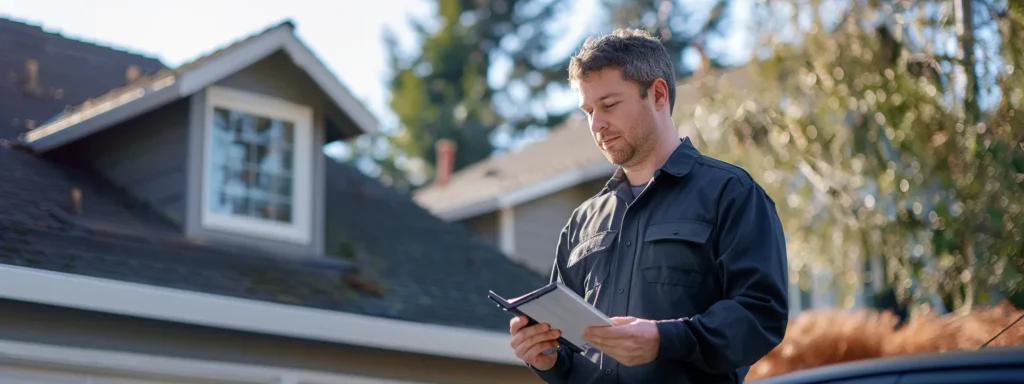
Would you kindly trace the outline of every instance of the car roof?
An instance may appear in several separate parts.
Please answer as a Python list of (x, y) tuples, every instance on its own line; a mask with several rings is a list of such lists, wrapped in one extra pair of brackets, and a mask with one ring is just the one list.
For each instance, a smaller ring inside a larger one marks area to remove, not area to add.
[(1024, 366), (1024, 346), (1012, 346), (1010, 347), (990, 347), (978, 350), (915, 354), (888, 358), (876, 358), (832, 365), (795, 372), (752, 382), (760, 384), (802, 384), (879, 375), (961, 368)]

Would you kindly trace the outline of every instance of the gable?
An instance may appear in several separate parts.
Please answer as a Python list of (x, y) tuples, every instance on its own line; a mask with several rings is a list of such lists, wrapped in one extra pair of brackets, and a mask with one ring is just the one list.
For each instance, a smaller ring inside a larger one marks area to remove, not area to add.
[(22, 140), (35, 151), (42, 153), (67, 144), (173, 102), (190, 96), (280, 51), (285, 52), (295, 65), (307, 74), (330, 99), (337, 108), (356, 124), (342, 127), (341, 138), (348, 138), (358, 134), (377, 131), (377, 121), (330, 72), (294, 34), (294, 27), (289, 21), (281, 24), (175, 69), (161, 71), (153, 75), (144, 77), (92, 99), (57, 116), (50, 122), (25, 134)]

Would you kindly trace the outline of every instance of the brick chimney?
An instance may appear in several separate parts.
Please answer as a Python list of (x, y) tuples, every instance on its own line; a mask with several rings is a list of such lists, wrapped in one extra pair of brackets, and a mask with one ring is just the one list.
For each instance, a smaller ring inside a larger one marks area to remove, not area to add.
[(126, 78), (127, 82), (131, 82), (139, 78), (140, 74), (141, 74), (141, 70), (138, 66), (134, 65), (129, 65), (126, 70)]
[(435, 167), (436, 171), (435, 184), (441, 186), (446, 185), (450, 180), (453, 172), (455, 157), (456, 145), (454, 141), (449, 139), (440, 139), (435, 143), (436, 157), (436, 163)]
[(35, 59), (30, 59), (26, 61), (26, 68), (25, 86), (33, 89), (38, 87), (38, 75), (39, 63)]

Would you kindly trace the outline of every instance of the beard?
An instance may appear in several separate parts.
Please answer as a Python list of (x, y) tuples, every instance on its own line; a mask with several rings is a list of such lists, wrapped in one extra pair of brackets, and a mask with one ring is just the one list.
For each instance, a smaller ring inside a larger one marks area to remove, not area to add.
[(652, 118), (649, 114), (641, 112), (633, 122), (633, 124), (622, 133), (619, 138), (610, 143), (606, 144), (602, 142), (595, 136), (599, 148), (610, 163), (620, 166), (631, 166), (639, 163), (648, 156), (651, 148), (656, 139), (655, 129)]

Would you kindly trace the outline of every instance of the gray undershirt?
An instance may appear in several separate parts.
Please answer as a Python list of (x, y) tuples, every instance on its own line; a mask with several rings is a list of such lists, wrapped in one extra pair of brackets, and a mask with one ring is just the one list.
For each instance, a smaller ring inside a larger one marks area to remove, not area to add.
[(634, 201), (640, 194), (644, 189), (646, 187), (647, 183), (643, 183), (645, 184), (637, 185), (630, 185), (630, 186), (633, 196)]

